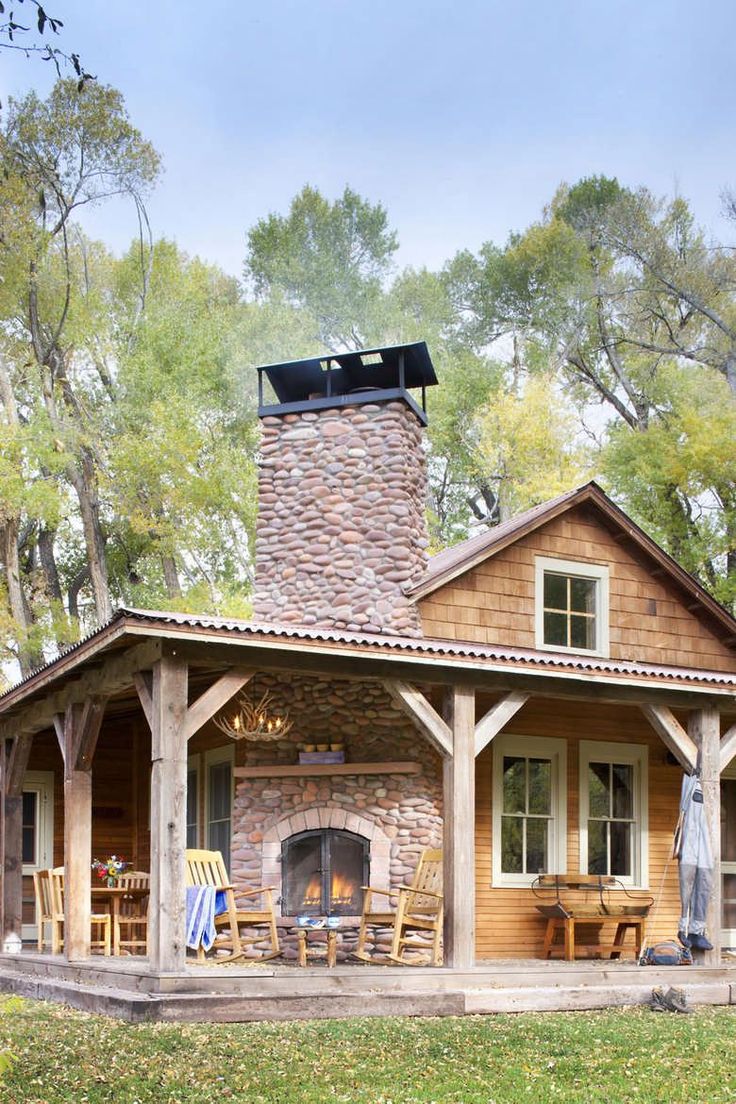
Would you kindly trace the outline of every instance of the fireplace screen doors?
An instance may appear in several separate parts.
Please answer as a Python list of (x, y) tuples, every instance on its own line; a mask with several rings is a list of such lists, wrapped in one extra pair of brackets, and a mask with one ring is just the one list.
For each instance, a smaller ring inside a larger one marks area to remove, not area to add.
[(282, 878), (283, 890), (282, 911), (284, 915), (358, 915), (362, 912), (363, 897), (362, 886), (368, 884), (369, 874), (368, 840), (349, 832), (333, 829), (322, 829), (297, 834), (284, 841), (282, 847)]

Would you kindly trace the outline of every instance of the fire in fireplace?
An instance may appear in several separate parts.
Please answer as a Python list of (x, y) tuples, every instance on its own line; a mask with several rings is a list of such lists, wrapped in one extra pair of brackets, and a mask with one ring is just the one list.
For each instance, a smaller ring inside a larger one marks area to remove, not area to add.
[(296, 834), (282, 843), (282, 911), (284, 915), (358, 915), (362, 909), (362, 886), (369, 882), (369, 841), (353, 833), (335, 829), (322, 829)]

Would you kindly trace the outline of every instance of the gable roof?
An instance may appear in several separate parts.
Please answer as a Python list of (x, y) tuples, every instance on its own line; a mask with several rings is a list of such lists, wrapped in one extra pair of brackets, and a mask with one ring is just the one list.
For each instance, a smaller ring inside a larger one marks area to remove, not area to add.
[(736, 644), (736, 619), (685, 570), (610, 499), (596, 482), (592, 481), (532, 508), (485, 532), (441, 552), (430, 558), (427, 570), (422, 579), (406, 590), (414, 602), (427, 596), (561, 514), (581, 505), (591, 505), (599, 511), (608, 527), (617, 529), (654, 563), (659, 571), (680, 590), (694, 599), (701, 613), (719, 626), (719, 634), (730, 645)]

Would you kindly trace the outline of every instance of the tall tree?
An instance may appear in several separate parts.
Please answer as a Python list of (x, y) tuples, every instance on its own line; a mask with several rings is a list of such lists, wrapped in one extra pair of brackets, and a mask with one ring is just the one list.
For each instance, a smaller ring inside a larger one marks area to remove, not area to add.
[[(108, 386), (103, 374), (95, 381), (88, 373), (100, 367), (94, 360), (82, 368), (74, 362), (70, 330), (77, 306), (85, 297), (84, 248), (76, 248), (77, 238), (71, 221), (75, 211), (113, 196), (128, 195), (142, 212), (143, 197), (158, 173), (158, 156), (129, 121), (121, 95), (113, 89), (92, 83), (81, 96), (74, 80), (60, 80), (45, 101), (32, 93), (17, 101), (11, 99), (0, 139), (3, 174), (17, 183), (25, 199), (26, 233), (20, 239), (27, 267), (21, 284), (14, 322), (24, 327), (37, 375), (37, 389), (58, 448), (64, 459), (64, 474), (77, 497), (96, 616), (101, 621), (111, 614), (104, 532), (100, 517), (98, 458), (95, 453), (95, 434), (89, 423), (86, 393), (97, 385)], [(8, 253), (7, 264), (19, 268), (13, 235), (1, 234)]]
[(389, 227), (387, 213), (381, 204), (372, 204), (347, 187), (340, 198), (331, 203), (317, 189), (307, 186), (293, 199), (287, 216), (272, 214), (256, 223), (248, 233), (248, 251), (245, 263), (245, 275), (261, 299), (280, 291), (292, 305), (307, 309), (317, 322), (316, 338), (328, 347), (358, 348), (364, 345), (366, 334), (376, 313), (398, 244), (397, 235)]

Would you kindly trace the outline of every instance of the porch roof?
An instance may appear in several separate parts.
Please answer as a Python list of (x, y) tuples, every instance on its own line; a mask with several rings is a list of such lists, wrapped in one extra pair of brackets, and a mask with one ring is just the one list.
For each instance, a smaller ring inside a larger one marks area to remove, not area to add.
[(488, 675), (517, 684), (524, 674), (535, 679), (537, 692), (553, 694), (566, 683), (585, 683), (598, 697), (607, 685), (613, 698), (623, 697), (622, 690), (645, 692), (658, 689), (709, 695), (723, 699), (725, 708), (736, 708), (736, 670), (732, 673), (651, 664), (436, 639), (368, 634), (173, 612), (120, 608), (110, 621), (64, 651), (0, 696), (0, 714), (8, 714), (27, 700), (52, 691), (63, 678), (105, 655), (148, 640), (175, 642), (181, 647), (205, 649), (222, 664), (267, 661), (281, 667), (307, 670), (312, 666), (338, 675), (363, 674), (365, 678), (386, 676), (388, 670), (420, 682), (446, 682), (450, 672), (468, 681), (488, 682)]

